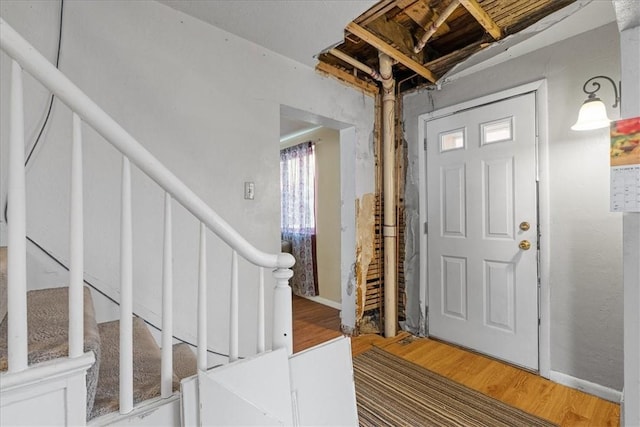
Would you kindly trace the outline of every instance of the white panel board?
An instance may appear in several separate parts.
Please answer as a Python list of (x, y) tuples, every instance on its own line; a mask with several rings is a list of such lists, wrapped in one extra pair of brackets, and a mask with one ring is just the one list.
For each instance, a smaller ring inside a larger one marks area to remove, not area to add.
[(199, 415), (198, 390), (198, 379), (197, 375), (181, 380), (181, 396), (180, 417), (182, 426), (193, 426), (200, 425)]
[(240, 361), (211, 370), (204, 374), (199, 374), (200, 414), (200, 420), (203, 425), (276, 425), (271, 423), (276, 422), (285, 425), (292, 425), (293, 418), (288, 359), (285, 349), (279, 349), (271, 352), (262, 354), (250, 359)]
[(358, 426), (358, 421), (354, 382), (350, 338), (341, 337), (292, 356), (290, 360), (290, 367), (292, 390), (295, 397), (294, 404), (297, 409), (297, 425), (306, 426)]

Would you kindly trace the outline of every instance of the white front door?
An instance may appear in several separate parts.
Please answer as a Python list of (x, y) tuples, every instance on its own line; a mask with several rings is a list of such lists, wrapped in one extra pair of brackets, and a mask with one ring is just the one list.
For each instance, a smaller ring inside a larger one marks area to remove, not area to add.
[(497, 102), (465, 110), (426, 122), (427, 242), (428, 288), (428, 327), (430, 335), (533, 370), (538, 370), (537, 198), (536, 183), (536, 117), (535, 93), (528, 93)]

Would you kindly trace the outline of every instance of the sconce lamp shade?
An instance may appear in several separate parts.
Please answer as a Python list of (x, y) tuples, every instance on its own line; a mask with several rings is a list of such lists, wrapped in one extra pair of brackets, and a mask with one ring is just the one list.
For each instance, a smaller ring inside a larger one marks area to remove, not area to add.
[(603, 102), (598, 98), (590, 96), (584, 103), (580, 109), (577, 121), (571, 128), (573, 130), (580, 131), (598, 129), (610, 126), (610, 119), (608, 118), (606, 108)]

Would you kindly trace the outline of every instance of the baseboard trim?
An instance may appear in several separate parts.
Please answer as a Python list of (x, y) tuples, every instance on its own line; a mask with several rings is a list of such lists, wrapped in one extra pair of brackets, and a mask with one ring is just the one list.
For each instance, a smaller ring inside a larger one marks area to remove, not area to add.
[(306, 296), (305, 298), (326, 306), (328, 306), (335, 309), (340, 310), (342, 309), (341, 303), (336, 302), (319, 296)]
[(609, 401), (619, 404), (622, 398), (622, 392), (620, 391), (581, 379), (559, 372), (551, 370), (550, 373), (550, 380), (563, 385), (588, 393)]

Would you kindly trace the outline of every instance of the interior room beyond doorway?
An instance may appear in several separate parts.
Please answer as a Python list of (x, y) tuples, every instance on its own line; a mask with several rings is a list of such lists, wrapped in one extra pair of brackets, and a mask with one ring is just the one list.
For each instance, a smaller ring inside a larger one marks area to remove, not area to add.
[(340, 161), (340, 131), (300, 120), (281, 117), (281, 150), (290, 147), (309, 142), (313, 145), (315, 160), (314, 206), (315, 214), (315, 243), (314, 260), (316, 264), (317, 275), (316, 292), (311, 298), (326, 305), (340, 309), (341, 305), (341, 188)]

